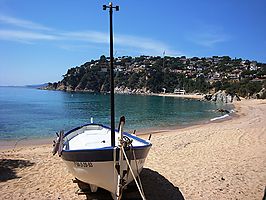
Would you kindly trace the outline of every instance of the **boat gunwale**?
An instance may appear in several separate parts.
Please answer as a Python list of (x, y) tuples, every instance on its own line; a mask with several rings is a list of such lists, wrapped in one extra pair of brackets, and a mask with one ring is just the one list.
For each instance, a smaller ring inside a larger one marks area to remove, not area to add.
[[(123, 134), (139, 142), (144, 144), (145, 145), (137, 146), (133, 146), (134, 149), (138, 149), (150, 147), (152, 146), (151, 142), (145, 140), (131, 134), (126, 132), (123, 132)], [(68, 150), (64, 149), (61, 151), (66, 152), (74, 152), (85, 151), (102, 150), (112, 150), (118, 147), (116, 146), (109, 146), (107, 147), (96, 148), (88, 149), (84, 149)], [(95, 123), (89, 123), (75, 128), (65, 133), (63, 138), (64, 138), (75, 131), (76, 131), (86, 126), (97, 125), (107, 129), (111, 130), (111, 128), (107, 126), (101, 124)], [(116, 132), (119, 132), (117, 131), (119, 130), (115, 129)]]
[[(69, 161), (84, 162), (98, 162), (113, 161), (114, 159), (114, 149), (116, 152), (116, 156), (115, 160), (119, 160), (119, 156), (120, 148), (118, 147), (114, 147), (112, 148), (92, 149), (84, 149), (68, 150), (64, 150), (62, 151), (62, 155), (61, 157), (65, 160)], [(151, 147), (151, 145), (146, 145), (148, 146), (138, 146), (138, 148), (133, 148), (135, 155), (136, 159), (145, 159)], [(126, 148), (126, 153), (129, 158), (132, 159), (134, 158), (133, 152), (130, 151), (129, 147), (127, 150)]]

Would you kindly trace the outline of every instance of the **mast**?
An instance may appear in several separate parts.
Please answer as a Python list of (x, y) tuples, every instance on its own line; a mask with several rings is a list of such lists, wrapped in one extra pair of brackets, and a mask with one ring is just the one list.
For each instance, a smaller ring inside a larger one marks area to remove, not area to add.
[(111, 146), (115, 146), (115, 113), (114, 96), (114, 79), (113, 54), (113, 24), (112, 19), (113, 9), (116, 9), (114, 10), (119, 11), (119, 6), (113, 6), (111, 1), (109, 4), (109, 6), (105, 5), (103, 5), (103, 10), (105, 10), (108, 8), (109, 8), (110, 24), (110, 90), (111, 114)]

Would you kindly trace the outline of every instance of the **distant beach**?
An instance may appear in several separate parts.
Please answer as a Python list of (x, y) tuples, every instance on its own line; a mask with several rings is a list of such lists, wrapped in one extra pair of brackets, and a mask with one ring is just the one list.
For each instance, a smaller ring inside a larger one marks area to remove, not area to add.
[(161, 93), (159, 94), (155, 94), (159, 96), (172, 97), (182, 98), (197, 99), (203, 99), (203, 95), (201, 94), (181, 94), (167, 93), (163, 94), (165, 93)]
[[(167, 130), (159, 130), (152, 137), (152, 147), (141, 176), (145, 193), (148, 200), (166, 199), (169, 200), (181, 200), (180, 193), (186, 199), (190, 200), (221, 199), (238, 199), (245, 200), (256, 199), (261, 200), (264, 193), (266, 173), (266, 120), (265, 116), (266, 110), (266, 100), (241, 100), (243, 101), (234, 103), (238, 117), (216, 123), (201, 124), (181, 129)], [(6, 150), (1, 150), (0, 170), (0, 196), (4, 199), (84, 199), (84, 196), (78, 196), (75, 192), (78, 188), (76, 184), (72, 183), (73, 178), (60, 158), (51, 154), (52, 142), (46, 144), (29, 144), (26, 146), (18, 146), (14, 149)], [(149, 135), (143, 135), (144, 139)]]

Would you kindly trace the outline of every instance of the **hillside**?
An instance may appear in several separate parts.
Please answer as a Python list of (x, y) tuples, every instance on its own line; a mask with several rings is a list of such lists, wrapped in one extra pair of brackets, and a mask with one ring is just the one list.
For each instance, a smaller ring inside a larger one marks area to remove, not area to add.
[[(114, 59), (115, 82), (116, 92), (125, 93), (160, 93), (164, 91), (168, 93), (172, 93), (176, 90), (180, 89), (184, 89), (187, 93), (198, 92), (202, 93), (213, 92), (220, 90), (225, 90), (229, 93), (236, 93), (243, 97), (255, 95), (266, 86), (266, 64), (253, 61), (239, 59), (226, 56), (219, 57), (215, 56), (208, 58), (197, 58), (199, 57), (187, 58), (185, 56), (177, 57), (163, 57), (142, 56), (138, 57), (122, 56)], [(54, 90), (75, 91), (104, 92), (109, 92), (109, 59), (102, 55), (99, 60), (92, 60), (78, 67), (74, 67), (69, 69), (60, 82), (50, 83), (42, 89)], [(260, 98), (265, 98), (265, 94), (264, 96)]]

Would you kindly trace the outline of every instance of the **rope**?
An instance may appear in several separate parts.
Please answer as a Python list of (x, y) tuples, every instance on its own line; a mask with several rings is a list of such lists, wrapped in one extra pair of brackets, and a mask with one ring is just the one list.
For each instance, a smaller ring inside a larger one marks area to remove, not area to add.
[(147, 200), (146, 199), (144, 195), (144, 191), (143, 193), (142, 191), (137, 180), (131, 167), (128, 159), (125, 152), (123, 145), (122, 144), (121, 149), (122, 151), (126, 160), (127, 164), (129, 167), (131, 173), (133, 177), (138, 189), (141, 196), (143, 200)]
[[(117, 172), (116, 165), (116, 148), (114, 148), (113, 151), (114, 166), (114, 174), (115, 176), (116, 172), (118, 173), (118, 176), (117, 177), (119, 181), (120, 177), (120, 176), (118, 172)], [(116, 191), (117, 190), (115, 195), (116, 195), (117, 198), (119, 195), (119, 184), (120, 184), (118, 180), (117, 185), (116, 189), (117, 187)]]
[(141, 180), (139, 174), (138, 166), (136, 158), (134, 149), (133, 148), (132, 144), (131, 143), (132, 149), (132, 150), (135, 162), (137, 172), (137, 176), (140, 186), (141, 189), (143, 193), (144, 193), (144, 192)]
[(25, 138), (18, 139), (15, 144), (13, 148), (13, 151), (15, 151), (15, 149), (18, 143), (23, 140), (27, 139), (27, 137), (23, 137)]

